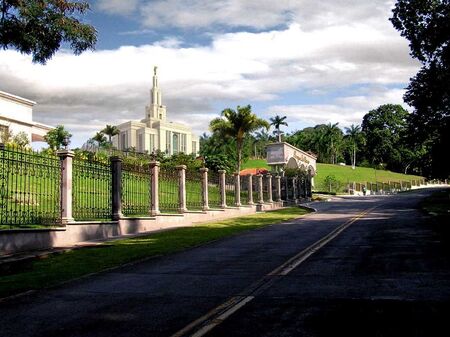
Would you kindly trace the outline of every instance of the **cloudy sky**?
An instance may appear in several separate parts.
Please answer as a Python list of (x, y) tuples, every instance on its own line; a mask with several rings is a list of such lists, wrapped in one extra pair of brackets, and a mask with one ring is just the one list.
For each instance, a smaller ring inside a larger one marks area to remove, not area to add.
[(91, 0), (91, 11), (84, 20), (98, 29), (98, 43), (95, 51), (76, 56), (62, 49), (45, 65), (33, 64), (29, 56), (22, 55), (12, 50), (0, 51), (0, 90), (35, 100), (35, 120), (52, 125), (62, 124), (73, 133), (72, 146), (79, 146), (107, 124), (118, 124), (124, 121), (143, 118), (145, 106), (148, 102), (153, 66), (157, 64), (163, 95), (163, 102), (168, 108), (168, 118), (174, 121), (189, 123), (199, 135), (207, 130), (209, 121), (220, 113), (224, 108), (250, 104), (260, 117), (268, 118), (276, 114), (287, 115), (290, 131), (319, 123), (338, 122), (341, 127), (360, 122), (363, 115), (369, 110), (385, 103), (403, 103), (402, 96), (410, 77), (415, 74), (419, 66), (410, 56), (407, 41), (398, 34), (388, 20), (394, 1), (380, 0), (363, 1), (359, 0), (224, 0), (220, 1), (200, 0), (128, 0)]

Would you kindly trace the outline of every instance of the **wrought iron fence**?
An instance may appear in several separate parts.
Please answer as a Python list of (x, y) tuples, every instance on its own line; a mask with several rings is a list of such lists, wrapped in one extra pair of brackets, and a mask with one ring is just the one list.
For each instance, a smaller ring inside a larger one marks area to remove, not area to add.
[(209, 172), (208, 173), (208, 199), (209, 207), (212, 208), (220, 208), (221, 204), (220, 189), (220, 183), (219, 174), (216, 172), (211, 171)]
[(259, 177), (256, 175), (255, 174), (252, 178), (252, 187), (253, 201), (254, 203), (258, 203), (260, 198), (259, 197)]
[(134, 165), (123, 163), (122, 170), (122, 193), (121, 197), (122, 203), (122, 211), (125, 216), (148, 216), (151, 203), (151, 171), (148, 164), (146, 165)]
[(234, 206), (235, 204), (235, 176), (226, 174), (225, 179), (225, 185), (226, 205), (228, 206)]
[(197, 170), (186, 170), (186, 206), (188, 210), (201, 210), (203, 207), (202, 178), (202, 173)]
[(172, 167), (165, 167), (160, 170), (159, 176), (159, 205), (161, 213), (177, 213), (179, 206), (179, 201), (178, 170)]
[(240, 194), (241, 204), (244, 205), (248, 205), (249, 203), (249, 176), (247, 175), (243, 176), (240, 176)]
[(61, 167), (59, 158), (55, 155), (38, 153), (30, 150), (22, 150), (0, 145), (0, 229), (21, 228), (30, 228), (44, 226), (53, 226), (60, 225), (61, 221), (60, 190), (61, 186)]
[(112, 212), (111, 191), (112, 186), (111, 179), (111, 168), (109, 164), (100, 161), (93, 157), (88, 160), (80, 159), (74, 159), (73, 164), (73, 174), (72, 178), (73, 190), (73, 216), (75, 220), (106, 220), (111, 219)]
[(264, 175), (263, 178), (263, 198), (264, 202), (268, 202), (269, 200), (269, 187), (271, 190), (272, 186), (269, 186), (269, 177), (266, 175)]

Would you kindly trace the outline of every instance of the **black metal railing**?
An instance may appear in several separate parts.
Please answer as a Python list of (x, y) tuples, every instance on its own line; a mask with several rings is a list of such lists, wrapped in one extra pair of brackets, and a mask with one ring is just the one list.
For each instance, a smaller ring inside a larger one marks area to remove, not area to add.
[(235, 204), (235, 179), (234, 175), (230, 175), (226, 174), (225, 179), (225, 185), (226, 205), (229, 206), (234, 206)]
[[(272, 189), (272, 186), (271, 181), (267, 175), (264, 175), (263, 178), (263, 198), (264, 202), (268, 202), (269, 200), (269, 189)], [(270, 187), (269, 184), (269, 180), (270, 182)]]
[(38, 153), (30, 150), (22, 150), (0, 144), (0, 229), (24, 228), (61, 225), (60, 191), (61, 185), (61, 167), (59, 158), (55, 155)]
[(121, 182), (122, 186), (121, 192), (122, 208), (122, 213), (126, 216), (148, 216), (151, 203), (151, 171), (148, 164), (146, 165), (132, 165), (123, 163), (122, 168), (122, 178)]
[(185, 184), (186, 188), (186, 206), (188, 210), (201, 210), (203, 207), (202, 179), (202, 173), (197, 170), (186, 170), (186, 180)]
[(73, 190), (73, 216), (75, 220), (107, 220), (111, 219), (112, 213), (111, 191), (112, 185), (111, 168), (109, 163), (104, 163), (93, 157), (88, 160), (80, 159), (73, 159), (73, 166), (72, 186)]
[(249, 203), (249, 176), (247, 175), (245, 176), (240, 176), (240, 200), (242, 205), (248, 205)]
[(220, 178), (219, 173), (211, 171), (209, 171), (208, 174), (208, 199), (209, 207), (212, 208), (220, 208), (221, 204), (220, 187)]
[(254, 203), (258, 203), (259, 201), (259, 177), (255, 175), (252, 178), (252, 187), (253, 201)]
[(178, 182), (179, 178), (177, 169), (172, 167), (164, 167), (160, 169), (159, 178), (159, 205), (161, 213), (177, 213), (179, 208), (179, 189)]

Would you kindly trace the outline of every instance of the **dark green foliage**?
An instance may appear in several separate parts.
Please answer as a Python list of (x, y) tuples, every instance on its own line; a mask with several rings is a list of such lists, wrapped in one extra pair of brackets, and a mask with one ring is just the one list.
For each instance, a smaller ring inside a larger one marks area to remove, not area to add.
[(407, 124), (408, 112), (399, 105), (386, 104), (370, 111), (364, 116), (362, 124), (362, 130), (365, 134), (366, 138), (366, 143), (365, 152), (372, 164), (386, 164), (389, 169), (398, 170), (402, 168), (402, 146), (401, 141), (405, 134), (407, 129)]
[(280, 126), (285, 125), (283, 126), (288, 126), (287, 122), (285, 122), (286, 116), (281, 117), (278, 115), (274, 116), (276, 117), (270, 118), (270, 124), (272, 127), (273, 125), (276, 130), (278, 141), (279, 142), (281, 142), (282, 141), (281, 136), (282, 133), (280, 129)]
[(242, 156), (245, 143), (251, 133), (259, 129), (264, 128), (268, 129), (270, 124), (266, 121), (257, 117), (252, 111), (250, 105), (242, 107), (238, 106), (236, 110), (228, 108), (221, 112), (222, 117), (213, 119), (210, 123), (210, 130), (221, 138), (220, 142), (227, 139), (235, 141), (236, 165), (236, 171), (239, 172), (242, 161)]
[(76, 55), (88, 49), (93, 49), (97, 40), (95, 28), (90, 25), (84, 24), (80, 22), (79, 18), (89, 10), (89, 4), (84, 1), (79, 2), (62, 0), (2, 0), (0, 4), (1, 17), (0, 20), (0, 46), (5, 49), (9, 48), (13, 48), (25, 54), (31, 54), (34, 62), (45, 64), (61, 46), (62, 43), (67, 43)]
[(323, 124), (317, 125), (314, 127), (309, 127), (294, 133), (286, 138), (286, 141), (303, 150), (312, 152), (318, 156), (318, 161), (325, 163), (336, 163), (342, 160), (343, 158), (344, 147), (343, 134), (342, 130), (338, 127), (338, 123), (334, 124), (329, 123), (328, 125)]
[(116, 126), (110, 125), (106, 125), (106, 126), (101, 132), (107, 136), (108, 136), (108, 139), (109, 143), (112, 143), (112, 137), (119, 134), (120, 132), (120, 131)]
[(47, 143), (48, 144), (50, 149), (53, 150), (59, 150), (66, 140), (68, 140), (70, 144), (70, 139), (72, 136), (64, 127), (63, 125), (59, 125), (54, 129), (50, 130), (44, 137), (44, 139)]
[(411, 80), (404, 98), (406, 103), (414, 107), (409, 124), (409, 146), (415, 150), (420, 156), (420, 161), (424, 164), (421, 168), (425, 174), (444, 178), (450, 176), (450, 170), (444, 150), (450, 148), (450, 141), (448, 135), (450, 131), (450, 19), (450, 2), (446, 0), (398, 0), (394, 9), (391, 21), (396, 29), (406, 38), (410, 41), (411, 55), (422, 63), (422, 68)]

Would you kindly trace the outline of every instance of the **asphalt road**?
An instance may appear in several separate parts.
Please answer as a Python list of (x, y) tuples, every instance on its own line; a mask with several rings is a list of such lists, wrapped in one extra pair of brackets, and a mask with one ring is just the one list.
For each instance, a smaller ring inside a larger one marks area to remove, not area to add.
[[(417, 209), (417, 204), (430, 190), (391, 196), (345, 198), (314, 204), (318, 212), (299, 219), (249, 232), (180, 253), (121, 268), (40, 292), (0, 302), (0, 336), (171, 336), (181, 331), (180, 335), (234, 336), (449, 336), (450, 330), (447, 323), (450, 311), (450, 250), (430, 225), (427, 217)], [(343, 231), (320, 248), (305, 249), (339, 227)]]

